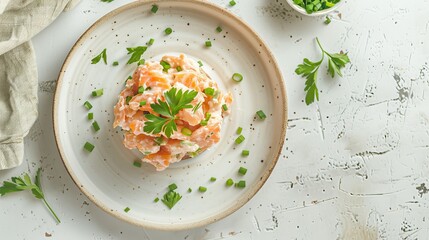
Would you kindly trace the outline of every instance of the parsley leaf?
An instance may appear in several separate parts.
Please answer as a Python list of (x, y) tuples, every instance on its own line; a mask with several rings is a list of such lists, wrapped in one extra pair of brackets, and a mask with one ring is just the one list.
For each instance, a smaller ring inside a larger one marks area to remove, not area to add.
[(3, 196), (9, 193), (22, 191), (25, 190), (30, 190), (37, 199), (41, 199), (52, 214), (55, 218), (58, 223), (62, 222), (61, 221), (55, 213), (47, 202), (44, 195), (42, 191), (40, 180), (41, 176), (41, 169), (40, 167), (37, 171), (34, 185), (32, 182), (29, 175), (26, 172), (23, 176), (23, 178), (19, 177), (13, 177), (12, 176), (11, 181), (5, 181), (3, 182), (3, 186), (0, 186), (0, 196)]
[(166, 195), (165, 193), (162, 200), (161, 201), (170, 209), (172, 209), (174, 206), (182, 197), (181, 195), (173, 190), (171, 190), (166, 193)]
[(101, 57), (106, 65), (107, 65), (107, 58), (106, 47), (102, 52), (91, 60), (91, 64), (97, 64), (101, 59)]
[(347, 55), (343, 53), (338, 53), (332, 54), (325, 51), (322, 47), (320, 43), (318, 38), (315, 38), (322, 52), (322, 56), (321, 60), (317, 62), (313, 62), (306, 58), (303, 60), (303, 64), (299, 64), (295, 70), (296, 74), (301, 75), (306, 78), (305, 86), (304, 91), (306, 91), (305, 101), (308, 106), (316, 100), (319, 101), (319, 94), (318, 89), (316, 84), (317, 82), (318, 71), (322, 62), (323, 62), (325, 53), (328, 59), (328, 72), (331, 76), (333, 78), (336, 74), (342, 77), (341, 68), (346, 67), (344, 66), (351, 61)]
[(175, 122), (176, 117), (174, 116), (181, 110), (187, 108), (194, 108), (190, 103), (193, 101), (197, 94), (197, 92), (193, 90), (177, 90), (177, 88), (172, 88), (168, 91), (164, 92), (164, 96), (166, 101), (162, 101), (158, 100), (157, 102), (150, 105), (153, 110), (161, 116), (156, 116), (152, 114), (146, 114), (145, 116), (147, 119), (143, 128), (143, 130), (147, 133), (157, 134), (163, 131), (168, 138), (172, 135), (174, 131), (177, 131), (177, 126)]
[(128, 48), (127, 49), (128, 53), (126, 54), (132, 54), (130, 58), (127, 63), (128, 64), (134, 63), (135, 62), (139, 62), (143, 54), (147, 49), (147, 47), (145, 46), (136, 46), (138, 47)]

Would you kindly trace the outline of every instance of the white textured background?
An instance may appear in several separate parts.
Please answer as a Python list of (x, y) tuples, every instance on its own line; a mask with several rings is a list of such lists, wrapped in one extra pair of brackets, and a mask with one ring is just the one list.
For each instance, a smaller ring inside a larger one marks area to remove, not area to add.
[[(302, 17), (290, 9), (283, 0), (237, 0), (237, 5), (230, 9), (253, 27), (262, 37), (275, 54), (285, 78), (289, 101), (289, 127), (283, 153), (273, 173), (263, 188), (248, 204), (232, 215), (214, 224), (195, 230), (172, 233), (147, 230), (122, 222), (103, 212), (82, 195), (66, 172), (55, 146), (52, 127), (51, 111), (56, 79), (62, 63), (71, 47), (84, 30), (106, 13), (130, 1), (118, 0), (108, 4), (95, 0), (83, 0), (73, 11), (66, 13), (34, 39), (39, 69), (39, 118), (26, 139), (25, 163), (19, 168), (0, 172), (0, 181), (28, 171), (33, 175), (40, 165), (44, 168), (43, 183), (47, 198), (62, 220), (58, 226), (42, 204), (28, 193), (19, 193), (0, 198), (0, 239), (201, 239), (419, 239), (429, 239), (429, 196), (427, 187), (429, 174), (429, 100), (425, 95), (429, 94), (429, 0), (402, 1), (394, 0), (375, 1), (371, 0), (347, 1), (333, 16), (331, 25), (323, 25), (324, 18)], [(352, 64), (347, 65), (342, 79), (332, 79), (323, 72), (319, 78), (320, 102), (309, 106), (304, 105), (304, 80), (293, 73), (295, 68), (305, 56), (315, 60), (320, 58), (314, 39), (317, 35), (327, 51), (336, 52), (342, 50), (349, 53)], [(212, 1), (226, 8), (229, 0)]]

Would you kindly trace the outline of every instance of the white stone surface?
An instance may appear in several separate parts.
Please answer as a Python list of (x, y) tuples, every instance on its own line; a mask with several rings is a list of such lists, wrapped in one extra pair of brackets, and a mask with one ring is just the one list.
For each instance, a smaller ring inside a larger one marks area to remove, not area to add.
[[(225, 219), (203, 228), (173, 233), (147, 230), (119, 221), (98, 208), (85, 197), (72, 182), (61, 161), (55, 145), (52, 127), (52, 102), (56, 79), (62, 63), (71, 47), (83, 31), (102, 15), (131, 0), (116, 0), (109, 4), (94, 0), (83, 0), (73, 11), (67, 12), (34, 39), (39, 69), (39, 118), (26, 139), (25, 160), (21, 167), (0, 172), (0, 181), (25, 172), (34, 172), (40, 165), (44, 168), (43, 185), (48, 199), (63, 222), (57, 225), (44, 206), (29, 193), (13, 194), (0, 198), (0, 239), (283, 239), (429, 239), (429, 232), (429, 196), (424, 185), (428, 183), (429, 169), (429, 101), (425, 95), (429, 94), (429, 0), (400, 1), (392, 0), (376, 1), (370, 0), (348, 1), (334, 14), (331, 25), (323, 24), (324, 18), (303, 17), (292, 11), (283, 0), (237, 0), (237, 5), (230, 9), (253, 27), (263, 38), (275, 54), (285, 78), (289, 101), (289, 127), (283, 153), (273, 173), (265, 185), (251, 201), (238, 211)], [(295, 75), (294, 70), (305, 56), (315, 60), (320, 57), (314, 39), (318, 35), (326, 50), (334, 52), (341, 50), (348, 52), (352, 63), (344, 69), (344, 77), (332, 79), (323, 72), (319, 78), (320, 102), (309, 106), (303, 104), (305, 80)], [(216, 0), (217, 5), (227, 7), (229, 0)]]

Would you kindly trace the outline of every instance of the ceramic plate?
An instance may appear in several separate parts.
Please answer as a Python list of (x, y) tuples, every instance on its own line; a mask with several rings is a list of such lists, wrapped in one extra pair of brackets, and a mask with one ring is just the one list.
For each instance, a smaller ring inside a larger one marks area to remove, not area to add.
[[(54, 100), (53, 118), (57, 145), (66, 168), (77, 185), (93, 202), (107, 212), (121, 219), (141, 226), (165, 230), (174, 230), (191, 228), (208, 224), (227, 216), (241, 207), (261, 188), (273, 169), (281, 151), (285, 136), (287, 117), (287, 106), (285, 90), (281, 74), (272, 55), (260, 38), (244, 23), (226, 10), (204, 1), (186, 0), (172, 1), (140, 1), (129, 4), (115, 10), (100, 19), (84, 33), (71, 50), (60, 72)], [(222, 136), (220, 142), (199, 156), (172, 165), (165, 171), (157, 172), (153, 166), (143, 163), (141, 168), (133, 167), (133, 161), (142, 157), (140, 153), (126, 149), (122, 144), (123, 134), (121, 130), (113, 128), (113, 108), (126, 79), (136, 69), (136, 64), (126, 65), (128, 58), (126, 48), (145, 44), (152, 37), (155, 41), (142, 56), (147, 60), (159, 60), (163, 55), (184, 53), (192, 58), (203, 62), (203, 69), (217, 82), (223, 91), (232, 93), (234, 98), (230, 114), (223, 122)], [(157, 204), (153, 200), (157, 197), (162, 198), (170, 183), (176, 183), (182, 198), (171, 211), (160, 200)], [(245, 189), (224, 186), (228, 178), (247, 181)], [(101, 52), (106, 47), (108, 63), (91, 64), (91, 59)], [(242, 127), (246, 140), (240, 145), (234, 144), (237, 127)], [(102, 129), (94, 133), (87, 112), (94, 112), (94, 118)], [(230, 79), (234, 72), (240, 72), (245, 78), (239, 84)], [(95, 144), (95, 148), (90, 154), (82, 147), (86, 141)], [(96, 98), (91, 96), (92, 90), (104, 88), (104, 95)], [(261, 109), (268, 115), (264, 121), (257, 119), (255, 112)], [(249, 170), (245, 176), (240, 176), (237, 172), (241, 165)], [(89, 111), (82, 105), (87, 99), (94, 107)], [(242, 149), (250, 149), (250, 157), (241, 157)], [(160, 8), (155, 15), (151, 11), (152, 4), (157, 4)], [(166, 36), (163, 30), (170, 26), (174, 32)], [(201, 193), (197, 190), (200, 185), (208, 188), (207, 192)], [(203, 44), (210, 39), (213, 46), (207, 49)], [(219, 25), (224, 30), (219, 33), (215, 30)], [(210, 177), (217, 177), (217, 182), (210, 182)], [(119, 61), (119, 66), (112, 66), (113, 61)], [(131, 208), (128, 213), (124, 212), (125, 207)], [(188, 188), (194, 189), (190, 194)]]

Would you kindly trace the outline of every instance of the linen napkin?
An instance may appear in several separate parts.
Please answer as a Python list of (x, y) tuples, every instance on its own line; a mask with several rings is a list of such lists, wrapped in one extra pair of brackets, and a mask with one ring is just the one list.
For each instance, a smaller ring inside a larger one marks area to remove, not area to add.
[(23, 139), (27, 134), (38, 116), (37, 107), (38, 100), (37, 95), (38, 78), (35, 55), (30, 39), (50, 24), (62, 11), (66, 11), (74, 7), (80, 0), (0, 0), (0, 170), (16, 167), (22, 163), (24, 152), (24, 144)]

